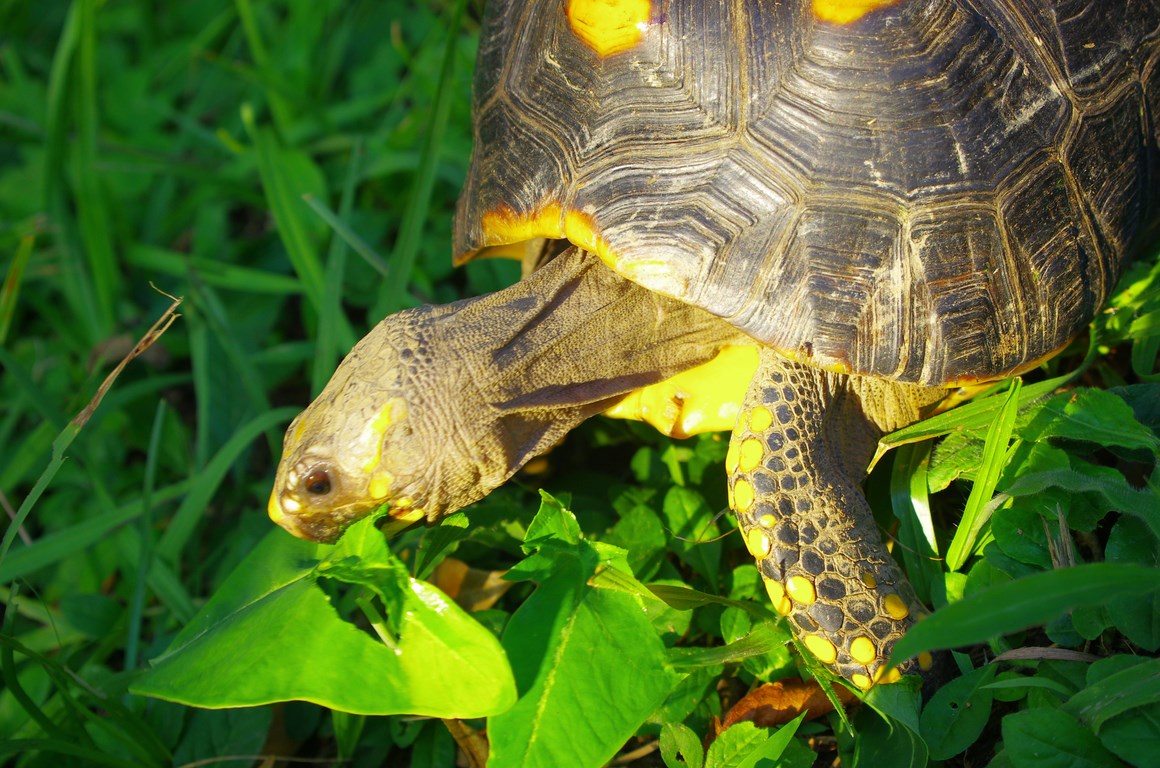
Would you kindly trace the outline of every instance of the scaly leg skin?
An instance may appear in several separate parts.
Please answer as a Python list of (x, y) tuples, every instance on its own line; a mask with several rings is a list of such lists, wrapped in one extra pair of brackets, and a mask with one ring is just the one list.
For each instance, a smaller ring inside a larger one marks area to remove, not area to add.
[(942, 398), (943, 390), (829, 373), (786, 360), (767, 348), (740, 411), (727, 458), (730, 500), (750, 553), (755, 557), (774, 608), (789, 619), (796, 636), (820, 661), (864, 691), (880, 680), (890, 683), (902, 673), (931, 668), (929, 653), (886, 674), (884, 665), (892, 647), (923, 610), (912, 589), (884, 546), (860, 484), (881, 433), (917, 420), (920, 407)]

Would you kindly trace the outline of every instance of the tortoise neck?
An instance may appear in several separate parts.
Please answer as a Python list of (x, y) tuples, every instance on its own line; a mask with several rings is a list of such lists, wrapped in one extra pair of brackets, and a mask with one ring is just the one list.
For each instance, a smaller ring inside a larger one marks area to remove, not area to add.
[(470, 494), (478, 498), (503, 482), (530, 459), (548, 450), (583, 420), (603, 411), (623, 395), (710, 360), (725, 344), (737, 341), (741, 334), (730, 325), (704, 311), (651, 292), (612, 273), (596, 256), (574, 249), (564, 253), (517, 284), (493, 294), (433, 309), (425, 324), (438, 374), (423, 385), (442, 391), (440, 401), (453, 404), (443, 418), (453, 421), (462, 447), (470, 451), (481, 482)]

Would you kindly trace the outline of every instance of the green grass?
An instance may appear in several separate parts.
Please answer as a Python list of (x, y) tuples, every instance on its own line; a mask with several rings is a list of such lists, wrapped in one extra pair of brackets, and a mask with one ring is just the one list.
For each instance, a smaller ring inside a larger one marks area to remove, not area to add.
[[(1160, 372), (1160, 286), (1155, 251), (1145, 256), (1094, 333), (1023, 383), (894, 435), (867, 488), (921, 596), (941, 611), (907, 642), (940, 647), (968, 642), (954, 676), (920, 715), (907, 688), (880, 688), (845, 722), (834, 714), (776, 732), (737, 726), (701, 754), (712, 720), (758, 683), (802, 674), (772, 618), (750, 560), (727, 518), (721, 435), (674, 442), (636, 425), (594, 419), (549, 456), (546, 472), (526, 475), (438, 528), (404, 533), (386, 553), (365, 541), (356, 566), (276, 532), (264, 512), (285, 425), (325, 383), (344, 351), (381, 315), (422, 302), (444, 302), (496, 289), (517, 278), (515, 264), (484, 261), (453, 272), (449, 256), (451, 217), (470, 153), (470, 88), (479, 9), (451, 2), (260, 0), (167, 3), (80, 1), (0, 6), (0, 470), (0, 503), (10, 516), (0, 559), (0, 759), (19, 765), (182, 765), (234, 755), (233, 765), (255, 764), (258, 755), (348, 759), (355, 765), (453, 766), (457, 713), (473, 717), (500, 701), (513, 674), (522, 694), (543, 674), (555, 682), (486, 723), (497, 758), (531, 763), (641, 749), (638, 765), (735, 765), (780, 752), (788, 765), (809, 765), (808, 737), (848, 765), (995, 764), (1032, 765), (1041, 746), (1113, 766), (1156, 737), (1160, 611), (1154, 582), (1160, 557)], [(416, 622), (438, 647), (483, 654), (479, 676), (447, 674), (381, 694), (352, 655), (386, 648), (368, 633), (348, 634), (352, 622), (405, 643), (406, 572), (427, 578), (450, 556), (482, 574), (516, 567), (517, 582), (473, 623)], [(224, 652), (210, 641), (255, 594), (304, 611), (298, 624), (237, 624)], [(330, 680), (329, 702), (357, 716), (302, 702), (208, 710), (132, 692), (150, 690), (177, 701), (238, 705), (244, 691), (269, 700), (302, 697), (302, 683)], [(86, 422), (79, 421), (107, 376), (171, 304), (179, 296), (181, 317), (122, 371)], [(345, 639), (304, 658), (291, 632)], [(230, 667), (242, 644), (269, 667), (260, 674)], [(165, 685), (141, 673), (173, 645)], [(1054, 645), (1056, 653), (1028, 652), (985, 667), (999, 653)], [(579, 717), (603, 735), (573, 744)], [(543, 643), (534, 640), (541, 626), (569, 627)], [(503, 655), (488, 656), (505, 626)], [(262, 584), (285, 573), (284, 590)]]

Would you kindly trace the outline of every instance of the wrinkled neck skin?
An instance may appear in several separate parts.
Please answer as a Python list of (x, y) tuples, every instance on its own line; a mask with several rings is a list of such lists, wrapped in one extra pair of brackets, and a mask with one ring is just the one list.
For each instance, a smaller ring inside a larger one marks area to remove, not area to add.
[[(613, 274), (595, 256), (571, 249), (514, 286), (494, 294), (441, 306), (423, 307), (389, 316), (355, 346), (320, 396), (289, 428), (270, 509), (271, 518), (296, 535), (322, 541), (334, 540), (348, 524), (387, 502), (395, 519), (435, 521), (487, 495), (532, 458), (546, 451), (583, 420), (608, 408), (620, 396), (710, 360), (722, 346), (743, 338), (733, 327), (697, 308), (654, 294)], [(310, 493), (311, 478), (320, 479), (325, 472), (325, 493)]]

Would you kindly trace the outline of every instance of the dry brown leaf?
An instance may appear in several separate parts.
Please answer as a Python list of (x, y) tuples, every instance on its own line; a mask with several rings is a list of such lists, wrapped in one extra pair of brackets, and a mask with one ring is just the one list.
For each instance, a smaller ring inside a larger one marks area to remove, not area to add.
[[(749, 721), (760, 727), (770, 727), (788, 723), (804, 711), (808, 711), (807, 719), (815, 719), (833, 710), (829, 700), (815, 681), (803, 681), (790, 679), (762, 685), (749, 693), (737, 702), (725, 715), (721, 726), (723, 730), (738, 722)], [(833, 690), (844, 705), (856, 700), (854, 694), (843, 686), (834, 685)]]
[(512, 582), (503, 580), (504, 571), (488, 571), (470, 568), (465, 562), (454, 558), (445, 558), (435, 569), (430, 578), (431, 583), (453, 599), (456, 603), (469, 612), (485, 610), (493, 606), (504, 593), (512, 586)]

